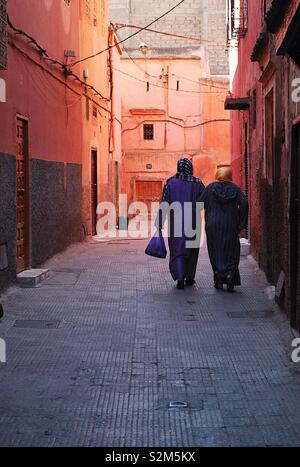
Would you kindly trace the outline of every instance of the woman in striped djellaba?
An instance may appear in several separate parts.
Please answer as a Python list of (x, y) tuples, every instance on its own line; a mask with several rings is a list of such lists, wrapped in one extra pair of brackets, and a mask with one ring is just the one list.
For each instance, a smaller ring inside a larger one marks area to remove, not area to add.
[(223, 284), (226, 284), (228, 292), (233, 292), (235, 286), (241, 285), (241, 281), (239, 269), (240, 253), (240, 240), (239, 235), (242, 230), (246, 228), (248, 216), (248, 204), (247, 200), (239, 187), (232, 182), (232, 172), (231, 168), (226, 166), (218, 169), (216, 175), (216, 181), (207, 186), (202, 195), (200, 201), (204, 202), (206, 225), (206, 232), (209, 256), (214, 275), (214, 285), (216, 289), (223, 289)]

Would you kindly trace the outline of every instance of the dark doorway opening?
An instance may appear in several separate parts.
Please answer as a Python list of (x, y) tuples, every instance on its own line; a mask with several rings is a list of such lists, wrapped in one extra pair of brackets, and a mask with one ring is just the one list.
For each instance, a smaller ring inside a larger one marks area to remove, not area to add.
[(274, 134), (274, 92), (272, 88), (265, 98), (265, 165), (266, 183), (264, 195), (264, 204), (265, 208), (264, 212), (265, 236), (264, 243), (265, 241), (266, 263), (266, 272), (268, 280), (273, 284), (275, 280), (274, 273), (274, 229), (273, 220), (274, 198)]
[[(248, 121), (245, 121), (244, 126), (244, 168), (245, 174), (244, 172), (245, 178), (245, 195), (248, 201), (249, 197), (249, 156), (248, 158), (249, 150), (249, 138)], [(247, 239), (249, 239), (249, 231), (248, 224), (245, 231), (246, 240)]]
[(114, 163), (114, 200), (117, 216), (117, 221), (119, 218), (119, 176), (119, 164), (116, 160)]
[(297, 311), (300, 306), (300, 285), (299, 287), (300, 273), (299, 267), (300, 265), (300, 247), (299, 243), (300, 223), (300, 210), (299, 206), (300, 186), (300, 161), (299, 163), (300, 155), (300, 124), (293, 127), (292, 134), (292, 144), (291, 167), (291, 188), (290, 211), (290, 282), (291, 304), (291, 326), (295, 328), (300, 328), (299, 316), (297, 316)]
[(98, 185), (97, 181), (98, 177), (97, 164), (97, 150), (92, 150), (91, 153), (91, 207), (92, 215), (91, 213), (92, 225), (92, 235), (96, 235), (97, 212), (98, 198)]

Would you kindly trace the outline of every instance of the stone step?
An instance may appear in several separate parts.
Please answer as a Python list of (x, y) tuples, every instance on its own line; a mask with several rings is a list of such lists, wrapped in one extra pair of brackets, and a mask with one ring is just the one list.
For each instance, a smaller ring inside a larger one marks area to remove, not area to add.
[(23, 287), (36, 287), (38, 286), (50, 276), (50, 272), (49, 269), (29, 269), (22, 272), (17, 275), (17, 283)]
[(246, 238), (242, 238), (240, 239), (241, 251), (241, 256), (243, 257), (247, 257), (250, 253), (250, 249), (251, 245), (249, 241), (250, 240), (244, 239)]

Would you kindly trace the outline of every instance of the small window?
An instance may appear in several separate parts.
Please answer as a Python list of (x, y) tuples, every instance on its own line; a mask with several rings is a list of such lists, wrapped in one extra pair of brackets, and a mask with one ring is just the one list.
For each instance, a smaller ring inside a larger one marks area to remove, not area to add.
[(143, 132), (144, 140), (153, 140), (154, 138), (154, 125), (152, 124), (144, 124), (143, 128)]
[(93, 117), (96, 118), (98, 117), (98, 114), (96, 105), (93, 105)]
[(147, 83), (147, 91), (148, 93), (150, 89), (150, 85), (148, 81)]
[(179, 91), (180, 87), (180, 83), (178, 79), (177, 81), (177, 91)]

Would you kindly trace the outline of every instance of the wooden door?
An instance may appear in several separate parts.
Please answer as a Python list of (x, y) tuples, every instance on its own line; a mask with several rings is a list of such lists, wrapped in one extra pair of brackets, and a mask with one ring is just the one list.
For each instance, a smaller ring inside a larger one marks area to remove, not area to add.
[(148, 215), (149, 219), (151, 215), (151, 203), (156, 202), (160, 202), (162, 195), (162, 181), (136, 181), (136, 200), (145, 203), (147, 206), (148, 211)]
[(16, 255), (16, 269), (18, 273), (26, 269), (28, 258), (28, 177), (28, 139), (27, 122), (18, 118), (16, 126), (16, 141), (17, 145), (16, 156), (16, 191), (17, 195), (16, 206)]

